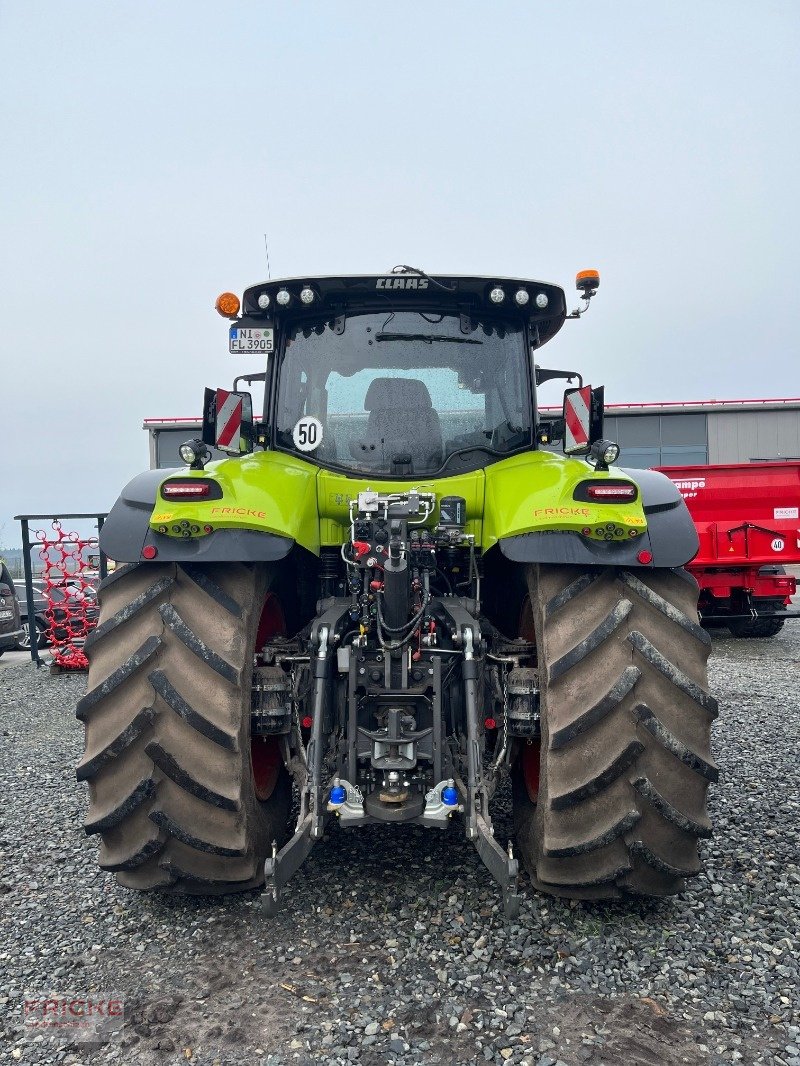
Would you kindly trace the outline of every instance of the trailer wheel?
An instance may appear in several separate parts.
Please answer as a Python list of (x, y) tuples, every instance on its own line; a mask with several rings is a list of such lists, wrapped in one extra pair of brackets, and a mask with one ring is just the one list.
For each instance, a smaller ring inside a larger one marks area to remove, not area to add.
[(632, 893), (659, 896), (681, 892), (686, 879), (700, 872), (698, 841), (712, 833), (705, 806), (707, 787), (719, 775), (710, 754), (710, 725), (717, 712), (716, 701), (708, 694), (706, 665), (711, 640), (697, 622), (697, 584), (684, 570), (632, 571), (605, 569), (581, 573), (570, 567), (531, 566), (527, 572), (537, 642), (541, 692), (541, 758), (537, 797), (524, 785), (532, 776), (521, 752), (515, 772), (514, 802), (518, 850), (537, 888), (556, 895), (578, 898), (618, 898)]
[[(733, 636), (740, 638), (771, 638), (778, 634), (784, 626), (785, 620), (781, 618), (761, 618), (757, 617), (752, 619), (743, 619), (731, 620), (727, 624)], [(778, 611), (784, 609), (783, 601), (777, 601), (773, 604), (760, 604), (766, 609)]]
[(285, 840), (292, 784), (274, 740), (257, 738), (251, 750), (250, 722), (253, 655), (260, 628), (267, 640), (282, 622), (277, 567), (238, 564), (174, 565), (147, 564), (121, 567), (102, 584), (100, 622), (85, 644), (90, 665), (87, 691), (76, 712), (85, 725), (85, 753), (77, 769), (78, 779), (88, 781), (90, 802), (85, 829), (101, 837), (99, 864), (129, 888), (212, 894), (246, 890), (263, 882), (263, 864), (275, 841)]

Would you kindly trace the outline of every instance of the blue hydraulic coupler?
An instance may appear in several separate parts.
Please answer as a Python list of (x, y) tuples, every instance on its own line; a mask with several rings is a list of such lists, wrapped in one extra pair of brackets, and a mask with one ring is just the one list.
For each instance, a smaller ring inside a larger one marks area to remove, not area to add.
[(329, 801), (332, 805), (341, 805), (346, 801), (347, 797), (346, 789), (340, 784), (332, 786), (330, 794)]
[(441, 798), (443, 803), (448, 806), (455, 806), (458, 802), (458, 791), (453, 785), (448, 785), (443, 788), (441, 792)]

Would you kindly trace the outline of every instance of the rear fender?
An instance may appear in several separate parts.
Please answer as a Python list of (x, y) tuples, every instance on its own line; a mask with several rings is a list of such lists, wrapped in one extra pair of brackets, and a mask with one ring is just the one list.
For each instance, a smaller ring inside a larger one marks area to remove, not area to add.
[[(155, 561), (279, 561), (287, 556), (296, 542), (314, 554), (319, 554), (319, 526), (315, 492), (316, 468), (307, 463), (271, 453), (261, 452), (243, 459), (224, 460), (208, 464), (204, 470), (151, 470), (138, 475), (127, 485), (106, 519), (99, 544), (109, 557), (119, 562), (141, 562), (144, 547), (156, 548)], [(196, 479), (213, 481), (215, 489), (207, 500), (175, 500), (162, 497), (161, 484), (176, 479), (187, 481)], [(202, 530), (209, 526), (213, 532), (186, 537), (174, 531), (184, 521)]]
[[(611, 468), (609, 475), (623, 475), (639, 485), (641, 505), (647, 530), (635, 539), (611, 542), (593, 541), (573, 529), (541, 529), (498, 538), (502, 553), (514, 562), (588, 566), (661, 567), (671, 568), (683, 566), (693, 558), (699, 547), (697, 531), (679, 491), (667, 477), (655, 471), (619, 468)], [(647, 562), (640, 561), (640, 553), (650, 553), (644, 556)]]

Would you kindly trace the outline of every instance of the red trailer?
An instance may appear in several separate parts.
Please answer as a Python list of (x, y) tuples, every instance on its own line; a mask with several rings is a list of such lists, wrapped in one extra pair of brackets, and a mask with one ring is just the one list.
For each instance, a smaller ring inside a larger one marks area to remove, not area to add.
[(800, 564), (800, 461), (779, 461), (742, 464), (659, 468), (681, 491), (697, 528), (700, 540), (699, 552), (687, 567), (700, 584), (700, 611), (704, 625), (726, 625), (736, 637), (773, 637), (782, 627), (786, 618), (798, 617), (800, 613), (786, 611), (796, 590), (796, 580), (784, 567)]

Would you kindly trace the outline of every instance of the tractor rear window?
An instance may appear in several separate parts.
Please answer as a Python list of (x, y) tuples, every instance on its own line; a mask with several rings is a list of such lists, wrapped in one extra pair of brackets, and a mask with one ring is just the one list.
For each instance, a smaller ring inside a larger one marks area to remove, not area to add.
[(498, 322), (474, 323), (471, 332), (463, 334), (458, 316), (400, 311), (348, 316), (344, 332), (337, 335), (328, 323), (299, 326), (288, 335), (280, 376), (276, 426), (278, 445), (320, 462), (360, 472), (390, 475), (432, 474), (442, 469), (453, 455), (473, 450), (479, 458), (475, 465), (483, 465), (492, 455), (503, 456), (531, 444), (531, 407), (524, 334), (521, 327)]

